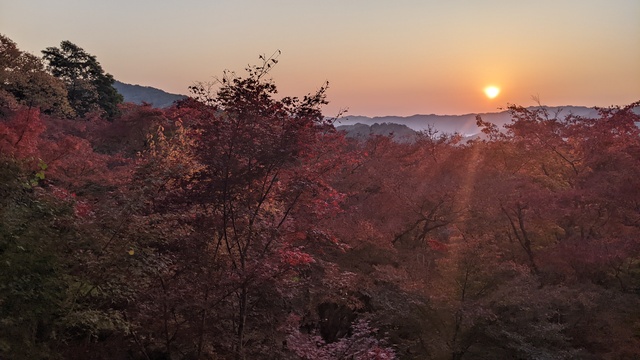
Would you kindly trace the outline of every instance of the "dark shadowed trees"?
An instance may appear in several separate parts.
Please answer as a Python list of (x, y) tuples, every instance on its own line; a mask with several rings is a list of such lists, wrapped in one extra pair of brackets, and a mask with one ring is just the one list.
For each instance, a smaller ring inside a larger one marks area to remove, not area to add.
[(95, 56), (88, 53), (78, 46), (68, 41), (62, 41), (59, 47), (49, 47), (42, 51), (44, 59), (47, 63), (47, 68), (52, 75), (62, 80), (65, 84), (67, 89), (69, 102), (78, 115), (83, 116), (89, 112), (97, 110), (103, 110), (109, 118), (115, 116), (118, 112), (117, 105), (123, 101), (122, 97), (113, 86), (114, 80), (112, 75), (105, 73)]

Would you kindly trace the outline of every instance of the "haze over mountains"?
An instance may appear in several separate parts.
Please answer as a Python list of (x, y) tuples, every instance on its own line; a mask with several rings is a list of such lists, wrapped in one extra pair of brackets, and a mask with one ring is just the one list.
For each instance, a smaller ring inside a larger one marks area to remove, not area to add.
[[(476, 116), (480, 115), (484, 121), (488, 121), (501, 127), (505, 124), (511, 122), (511, 114), (506, 110), (493, 113), (475, 113), (460, 115), (415, 115), (406, 117), (392, 116), (373, 117), (359, 116), (347, 116), (336, 121), (335, 126), (339, 129), (352, 133), (356, 131), (361, 134), (368, 126), (372, 134), (386, 135), (384, 128), (389, 127), (382, 124), (398, 124), (406, 126), (407, 129), (395, 127), (390, 127), (398, 138), (411, 132), (407, 130), (420, 131), (428, 130), (431, 127), (439, 132), (448, 134), (459, 133), (464, 136), (471, 136), (479, 133), (480, 130), (476, 124)], [(596, 117), (598, 114), (596, 109), (582, 106), (566, 106), (562, 107), (547, 107), (550, 115), (558, 114), (558, 116), (563, 117), (571, 114), (584, 117)]]
[[(349, 137), (365, 138), (371, 135), (393, 135), (396, 139), (410, 141), (417, 132), (427, 130), (431, 128), (446, 134), (460, 133), (464, 136), (472, 136), (477, 134), (481, 131), (476, 124), (476, 116), (480, 115), (483, 120), (493, 123), (501, 127), (511, 121), (511, 116), (507, 110), (491, 113), (473, 113), (461, 115), (438, 115), (434, 114), (424, 115), (418, 114), (406, 117), (394, 116), (369, 117), (363, 116), (346, 116), (337, 120), (334, 124), (338, 130), (345, 131)], [(170, 106), (176, 101), (184, 99), (186, 95), (174, 94), (153, 87), (128, 84), (116, 81), (114, 85), (118, 92), (123, 95), (125, 102), (130, 102), (138, 104), (147, 103), (156, 108), (165, 108)], [(551, 115), (557, 114), (561, 117), (571, 114), (584, 117), (596, 117), (598, 114), (596, 109), (582, 106), (565, 106), (561, 107), (547, 107)]]

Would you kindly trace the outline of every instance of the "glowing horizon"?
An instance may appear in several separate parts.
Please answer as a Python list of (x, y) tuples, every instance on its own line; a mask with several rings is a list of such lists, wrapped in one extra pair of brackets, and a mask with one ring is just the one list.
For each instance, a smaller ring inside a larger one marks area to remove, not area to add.
[[(329, 81), (327, 116), (336, 115), (342, 108), (349, 108), (348, 114), (371, 116), (427, 114), (460, 114), (497, 111), (508, 104), (533, 105), (532, 95), (538, 96), (543, 104), (551, 106), (596, 106), (625, 105), (640, 99), (640, 49), (632, 44), (640, 44), (640, 2), (631, 0), (564, 2), (545, 0), (530, 3), (490, 0), (469, 3), (401, 0), (391, 3), (380, 0), (354, 1), (327, 0), (321, 4), (294, 0), (215, 2), (189, 0), (179, 3), (164, 1), (138, 1), (82, 2), (71, 0), (48, 1), (42, 0), (20, 1), (0, 0), (0, 31), (17, 43), (20, 49), (39, 55), (42, 49), (69, 40), (96, 56), (105, 70), (122, 82), (155, 87), (173, 93), (188, 94), (188, 86), (198, 81), (207, 81), (229, 69), (241, 74), (246, 64), (257, 64), (259, 55), (281, 50), (280, 62), (271, 74), (282, 95), (303, 96)], [(503, 92), (489, 100), (481, 90), (491, 83), (499, 85)]]

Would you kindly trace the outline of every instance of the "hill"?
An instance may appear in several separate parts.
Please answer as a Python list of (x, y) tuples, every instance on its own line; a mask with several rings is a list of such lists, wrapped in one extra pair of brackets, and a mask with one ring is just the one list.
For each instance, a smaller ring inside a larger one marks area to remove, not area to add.
[(169, 93), (159, 89), (147, 86), (135, 85), (123, 83), (119, 81), (115, 81), (114, 88), (124, 97), (124, 101), (138, 104), (147, 103), (157, 108), (165, 108), (171, 106), (176, 101), (186, 98), (186, 95), (175, 94)]
[(371, 125), (357, 123), (353, 125), (340, 125), (336, 124), (336, 129), (339, 131), (344, 131), (347, 137), (365, 140), (372, 135), (392, 136), (397, 142), (413, 142), (417, 132), (405, 125), (394, 123), (375, 123)]

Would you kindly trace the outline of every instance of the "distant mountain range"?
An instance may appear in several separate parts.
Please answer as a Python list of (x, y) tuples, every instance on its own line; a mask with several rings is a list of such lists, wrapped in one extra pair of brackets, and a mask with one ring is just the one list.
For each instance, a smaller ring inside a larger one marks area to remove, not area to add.
[(156, 108), (165, 108), (171, 106), (176, 101), (186, 98), (188, 96), (177, 94), (172, 94), (159, 89), (147, 86), (135, 85), (123, 83), (119, 81), (115, 81), (114, 88), (124, 97), (124, 101), (138, 104), (147, 103)]
[[(461, 115), (415, 115), (406, 117), (394, 116), (371, 117), (361, 116), (348, 116), (338, 119), (334, 124), (338, 130), (345, 131), (349, 137), (364, 139), (372, 135), (382, 135), (387, 136), (391, 135), (398, 141), (412, 141), (417, 132), (433, 129), (442, 134), (449, 134), (458, 133), (466, 137), (472, 137), (481, 132), (476, 123), (476, 116), (480, 115), (483, 120), (496, 124), (500, 127), (511, 122), (511, 115), (507, 110), (499, 112), (491, 113), (473, 113)], [(188, 97), (184, 95), (169, 93), (153, 87), (128, 84), (117, 81), (113, 85), (119, 93), (123, 95), (125, 102), (130, 102), (138, 104), (147, 103), (156, 108), (165, 108), (170, 106), (175, 102)], [(597, 109), (581, 106), (564, 106), (562, 107), (547, 107), (550, 114), (557, 114), (562, 117), (571, 114), (584, 117), (598, 117)]]
[[(500, 127), (511, 122), (511, 115), (507, 110), (499, 112), (458, 115), (415, 115), (406, 117), (392, 116), (375, 117), (355, 116), (347, 116), (336, 121), (335, 125), (338, 130), (346, 131), (350, 137), (362, 137), (368, 134), (388, 135), (393, 132), (394, 137), (399, 138), (410, 136), (412, 132), (424, 131), (432, 128), (439, 132), (448, 134), (459, 133), (464, 136), (472, 136), (479, 133), (480, 129), (476, 124), (476, 116), (480, 115), (483, 120), (496, 124)], [(570, 114), (586, 117), (597, 117), (598, 113), (596, 109), (582, 106), (565, 106), (563, 107), (546, 107), (551, 115), (558, 113), (561, 118)]]

